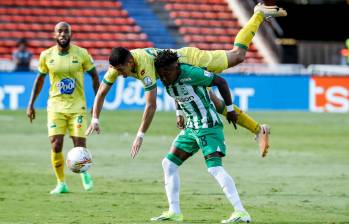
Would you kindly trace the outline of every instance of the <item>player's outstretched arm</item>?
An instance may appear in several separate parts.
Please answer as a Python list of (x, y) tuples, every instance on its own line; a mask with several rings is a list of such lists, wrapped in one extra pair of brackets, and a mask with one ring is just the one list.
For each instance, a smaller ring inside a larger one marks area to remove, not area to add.
[(85, 135), (89, 135), (95, 132), (98, 134), (100, 133), (99, 119), (100, 113), (102, 109), (105, 97), (110, 89), (112, 85), (108, 85), (102, 82), (99, 87), (95, 97), (94, 102), (91, 122), (85, 133)]
[(237, 114), (234, 110), (233, 103), (232, 105), (232, 100), (229, 87), (225, 79), (219, 76), (216, 76), (212, 83), (212, 86), (217, 86), (220, 93), (224, 101), (224, 102), (227, 106), (227, 116), (226, 116), (229, 123), (233, 123), (235, 129), (237, 129), (236, 122), (237, 124)]
[(34, 103), (37, 97), (41, 91), (44, 83), (45, 77), (45, 75), (39, 74), (38, 74), (34, 82), (34, 84), (29, 102), (27, 108), (26, 113), (31, 123), (33, 122), (31, 121), (35, 119), (35, 114)]
[(153, 119), (154, 115), (155, 114), (157, 105), (156, 106), (157, 88), (155, 88), (150, 91), (146, 92), (145, 96), (146, 100), (146, 104), (142, 119), (142, 121), (138, 130), (138, 132), (134, 140), (131, 150), (131, 158), (135, 158), (139, 151), (142, 144), (145, 132), (147, 131)]

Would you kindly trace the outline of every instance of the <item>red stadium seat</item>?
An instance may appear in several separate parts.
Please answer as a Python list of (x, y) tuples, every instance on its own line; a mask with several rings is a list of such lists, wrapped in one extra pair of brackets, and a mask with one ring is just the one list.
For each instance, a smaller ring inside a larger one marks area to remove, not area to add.
[(24, 1), (6, 0), (1, 0), (0, 5), (0, 58), (10, 55), (19, 37), (28, 37), (30, 49), (37, 57), (42, 50), (55, 44), (52, 35), (55, 24), (60, 21), (68, 21), (72, 26), (74, 40), (83, 47), (90, 49), (92, 55), (105, 60), (110, 52), (110, 48), (121, 45), (127, 46), (132, 48), (139, 47), (149, 47), (154, 45), (147, 41), (147, 35), (141, 33), (140, 27), (135, 25), (134, 19), (129, 17), (127, 11), (123, 10), (119, 1), (109, 0), (81, 0), (77, 1), (73, 0), (28, 0)]

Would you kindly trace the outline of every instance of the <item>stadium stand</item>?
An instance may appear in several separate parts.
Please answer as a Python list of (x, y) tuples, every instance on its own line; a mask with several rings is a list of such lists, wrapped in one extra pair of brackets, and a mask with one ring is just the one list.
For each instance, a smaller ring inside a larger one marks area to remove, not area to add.
[(136, 24), (134, 19), (129, 16), (127, 11), (124, 10), (120, 1), (108, 0), (100, 0), (96, 1), (80, 0), (2, 0), (0, 3), (0, 58), (10, 59), (12, 52), (16, 45), (18, 38), (28, 38), (29, 48), (37, 58), (41, 51), (54, 44), (52, 36), (54, 25), (60, 21), (66, 21), (72, 25), (73, 33), (73, 39), (79, 46), (87, 48), (95, 59), (106, 60), (111, 47), (118, 46), (123, 46), (131, 49), (135, 48), (152, 47), (153, 43), (149, 41), (147, 35), (142, 32), (140, 27)]
[[(187, 46), (191, 46), (209, 50), (223, 49), (228, 50), (233, 48), (233, 44), (235, 37), (241, 26), (234, 14), (230, 9), (226, 1), (222, 0), (204, 0), (200, 1), (192, 0), (147, 0), (152, 4), (162, 5), (164, 9), (168, 12), (170, 20), (169, 24), (173, 21), (172, 26), (176, 26), (183, 39)], [(264, 62), (263, 58), (252, 44), (248, 52), (246, 62), (251, 63), (262, 63)]]
[(124, 8), (142, 29), (142, 31), (148, 35), (148, 39), (158, 48), (177, 48), (179, 47), (177, 43), (175, 38), (171, 34), (171, 32), (167, 28), (162, 22), (161, 18), (156, 15), (148, 3), (144, 0), (120, 0)]

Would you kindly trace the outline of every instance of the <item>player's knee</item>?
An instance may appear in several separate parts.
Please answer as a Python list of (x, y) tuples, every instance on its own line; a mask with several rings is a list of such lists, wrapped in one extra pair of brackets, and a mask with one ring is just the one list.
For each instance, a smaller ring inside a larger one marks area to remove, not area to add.
[(232, 62), (232, 63), (234, 66), (239, 64), (243, 62), (245, 59), (245, 54), (242, 52), (237, 51), (234, 55)]
[(74, 147), (85, 147), (86, 149), (86, 138), (82, 137), (72, 137), (74, 145)]
[(175, 155), (171, 153), (169, 153), (162, 161), (162, 166), (165, 171), (171, 172), (176, 170), (182, 163), (182, 161)]
[(228, 56), (228, 63), (229, 67), (231, 67), (241, 63), (245, 60), (246, 54), (246, 50), (244, 50), (240, 48), (234, 48), (233, 50), (229, 51)]
[(245, 59), (245, 53), (240, 52), (240, 53), (237, 54), (236, 60), (237, 62), (235, 63), (239, 64), (242, 63)]
[(220, 172), (225, 169), (221, 166), (213, 166), (215, 167), (211, 167), (207, 168), (208, 173), (212, 175), (213, 177), (217, 176), (219, 172)]
[(167, 158), (165, 158), (167, 157), (163, 158), (162, 163), (163, 170), (164, 169), (168, 166), (169, 162)]
[(63, 141), (59, 139), (53, 139), (51, 140), (52, 150), (57, 153), (62, 151), (63, 145)]
[[(207, 167), (209, 168), (207, 169), (211, 169), (214, 170), (216, 169), (212, 169), (214, 168), (223, 166), (222, 165), (222, 158), (220, 157), (208, 157), (210, 158), (206, 158), (205, 162)], [(211, 173), (210, 170), (209, 172)]]
[(165, 157), (162, 161), (162, 165), (164, 172), (169, 174), (175, 172), (177, 170), (178, 166), (171, 161), (169, 160)]

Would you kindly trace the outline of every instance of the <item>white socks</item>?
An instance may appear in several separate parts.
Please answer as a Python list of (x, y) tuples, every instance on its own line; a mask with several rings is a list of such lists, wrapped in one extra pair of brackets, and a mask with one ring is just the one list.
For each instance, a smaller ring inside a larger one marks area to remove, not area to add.
[(169, 211), (174, 213), (179, 214), (181, 213), (179, 203), (179, 194), (180, 182), (178, 170), (178, 166), (167, 158), (162, 159), (162, 165), (164, 173), (165, 188), (169, 206)]
[(223, 191), (230, 202), (233, 206), (236, 212), (237, 211), (245, 211), (245, 210), (240, 200), (234, 181), (232, 178), (225, 170), (222, 166), (216, 166), (218, 167), (214, 167), (208, 168), (208, 172), (215, 178), (221, 187), (222, 187)]
[[(169, 211), (177, 214), (181, 214), (179, 203), (179, 197), (180, 181), (179, 177), (178, 166), (167, 158), (162, 159), (162, 165), (164, 173), (165, 188), (169, 206)], [(241, 202), (233, 179), (225, 170), (222, 166), (208, 168), (208, 172), (214, 177), (222, 188), (227, 198), (233, 206), (236, 211), (245, 211), (245, 210)]]

